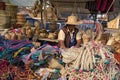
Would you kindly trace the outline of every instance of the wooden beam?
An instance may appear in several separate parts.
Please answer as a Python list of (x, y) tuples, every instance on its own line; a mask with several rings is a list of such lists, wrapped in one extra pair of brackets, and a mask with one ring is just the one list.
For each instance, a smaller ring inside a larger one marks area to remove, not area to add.
[(86, 3), (88, 1), (96, 1), (94, 0), (51, 0), (51, 2), (55, 2), (62, 3), (76, 3), (74, 2), (79, 3)]

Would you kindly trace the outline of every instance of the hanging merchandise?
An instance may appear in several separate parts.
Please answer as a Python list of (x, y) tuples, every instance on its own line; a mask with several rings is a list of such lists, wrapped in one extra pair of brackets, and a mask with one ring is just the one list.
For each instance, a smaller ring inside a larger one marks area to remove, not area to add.
[[(108, 80), (115, 79), (115, 75), (119, 73), (120, 70), (118, 64), (119, 66), (119, 62), (114, 58), (114, 54), (109, 50), (108, 51), (107, 47), (101, 44), (96, 43), (93, 41), (91, 41), (87, 43), (82, 45), (82, 47), (74, 49), (75, 48), (71, 48), (67, 50), (62, 50), (63, 62), (65, 62), (66, 63), (65, 68), (65, 69), (67, 72), (66, 74), (70, 76), (68, 76), (69, 80), (80, 80), (78, 79), (83, 80), (103, 80), (101, 79)], [(72, 54), (70, 53), (73, 52)]]
[(40, 22), (42, 26), (40, 27), (45, 28), (46, 28), (46, 22), (49, 21), (51, 23), (50, 28), (54, 30), (52, 31), (56, 30), (57, 26), (56, 28), (56, 22), (57, 18), (54, 6), (50, 3), (52, 2), (45, 0), (47, 1), (41, 0), (36, 0), (33, 7), (31, 7), (31, 9), (26, 10), (30, 17), (39, 21), (40, 21)]

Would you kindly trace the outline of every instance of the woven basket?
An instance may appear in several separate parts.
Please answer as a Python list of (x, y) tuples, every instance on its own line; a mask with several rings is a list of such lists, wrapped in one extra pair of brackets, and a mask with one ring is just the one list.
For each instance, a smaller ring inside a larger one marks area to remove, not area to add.
[(15, 19), (16, 17), (17, 12), (18, 10), (18, 6), (17, 5), (7, 4), (6, 5), (6, 12), (8, 16), (11, 16), (11, 19)]
[(17, 14), (16, 19), (17, 17), (17, 24), (25, 24), (26, 21), (25, 14)]
[(5, 2), (0, 2), (0, 10), (5, 10)]
[(11, 17), (11, 25), (15, 23), (16, 23), (16, 15), (18, 10), (18, 6), (17, 5), (7, 4), (6, 5), (6, 14)]
[(5, 15), (6, 15), (6, 11), (4, 10), (0, 10), (0, 14)]
[(10, 23), (11, 22), (10, 24), (13, 25), (11, 24), (16, 24), (17, 20), (18, 19), (11, 19)]
[(17, 19), (25, 19), (25, 14), (17, 14)]
[(16, 5), (10, 4), (6, 4), (6, 10), (15, 11), (19, 10), (18, 9), (18, 6)]
[(4, 15), (0, 15), (0, 24), (6, 24), (10, 23), (10, 16)]
[(10, 16), (2, 15), (0, 15), (0, 28), (9, 28), (10, 22)]
[(3, 24), (1, 25), (0, 23), (0, 29), (6, 29), (10, 28), (10, 25), (8, 24)]

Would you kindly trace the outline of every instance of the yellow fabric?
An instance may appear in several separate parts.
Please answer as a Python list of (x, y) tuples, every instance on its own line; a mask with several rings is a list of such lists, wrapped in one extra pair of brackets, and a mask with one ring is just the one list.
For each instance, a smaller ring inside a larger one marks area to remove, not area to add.
[(14, 57), (18, 57), (17, 56), (20, 52), (26, 48), (27, 47), (24, 47), (20, 49), (16, 52), (15, 52), (13, 57), (16, 58)]
[[(58, 34), (58, 40), (64, 40), (65, 38), (65, 32), (64, 34), (63, 30), (60, 30)], [(77, 40), (81, 39), (81, 35), (79, 31), (76, 36), (76, 40)], [(74, 36), (72, 35), (74, 34), (70, 33), (71, 38)]]

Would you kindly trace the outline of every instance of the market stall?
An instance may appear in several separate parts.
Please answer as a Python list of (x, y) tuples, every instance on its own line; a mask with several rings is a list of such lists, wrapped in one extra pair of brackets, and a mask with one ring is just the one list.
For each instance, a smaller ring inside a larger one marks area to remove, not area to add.
[[(107, 21), (109, 13), (113, 11), (113, 6), (116, 1), (112, 0), (108, 1), (109, 0), (74, 0), (65, 0), (67, 1), (59, 0), (46, 0), (48, 1), (40, 0), (31, 0), (28, 2), (25, 0), (21, 4), (21, 0), (14, 1), (16, 0), (1, 0), (0, 3), (0, 80), (120, 80), (120, 31), (119, 27), (120, 23), (120, 19), (119, 15), (111, 21)], [(63, 43), (68, 43), (69, 48), (59, 46)], [(101, 19), (96, 17), (101, 14), (106, 16)], [(101, 23), (106, 19), (107, 24), (105, 28), (103, 24)], [(80, 43), (77, 47), (74, 45), (78, 42)], [(59, 36), (63, 36), (59, 40)], [(63, 30), (62, 34), (58, 34), (62, 31)], [(72, 27), (76, 27), (73, 30)], [(62, 40), (66, 38), (66, 41)], [(74, 44), (74, 39), (76, 42)], [(71, 27), (71, 29), (67, 27)], [(110, 3), (107, 5), (105, 4)], [(100, 5), (103, 4), (104, 6)]]

